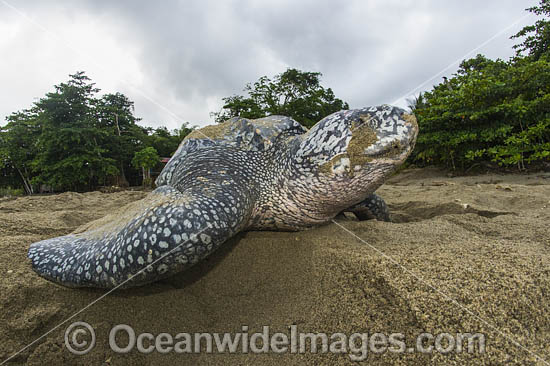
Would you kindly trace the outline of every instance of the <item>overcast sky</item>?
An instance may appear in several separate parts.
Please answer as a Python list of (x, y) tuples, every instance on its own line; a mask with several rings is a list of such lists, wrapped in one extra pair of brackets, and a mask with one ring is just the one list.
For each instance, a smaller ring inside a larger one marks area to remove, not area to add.
[[(290, 67), (323, 73), (322, 84), (333, 89), (336, 95), (355, 108), (386, 103), (404, 105), (407, 92), (424, 90), (441, 81), (441, 74), (419, 90), (415, 88), (457, 60), (480, 53), (492, 58), (508, 59), (513, 53), (511, 47), (515, 42), (507, 38), (523, 26), (534, 22), (534, 17), (521, 18), (527, 14), (524, 9), (539, 2), (530, 0), (379, 0), (337, 1), (310, 0), (240, 1), (34, 1), (0, 0), (0, 125), (11, 112), (27, 107), (77, 70), (84, 70), (103, 92), (122, 92), (135, 102), (135, 114), (143, 119), (141, 124), (151, 126), (164, 125), (171, 129), (179, 127), (184, 120), (200, 127), (213, 122), (208, 113), (221, 109), (222, 97), (241, 93), (244, 86), (264, 75), (272, 76)], [(517, 24), (473, 53), (467, 54), (519, 20)], [(457, 70), (457, 62), (443, 74), (448, 76)]]

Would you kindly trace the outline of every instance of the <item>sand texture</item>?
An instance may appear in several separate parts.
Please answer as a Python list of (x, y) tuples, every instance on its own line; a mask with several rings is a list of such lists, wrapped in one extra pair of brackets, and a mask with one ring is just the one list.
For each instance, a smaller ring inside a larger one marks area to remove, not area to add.
[[(349, 365), (548, 365), (535, 357), (550, 358), (550, 174), (510, 175), (483, 175), (452, 178), (436, 170), (404, 170), (377, 191), (391, 207), (395, 222), (357, 221), (350, 215), (338, 218), (335, 223), (302, 232), (244, 232), (225, 244), (213, 256), (186, 272), (142, 288), (117, 291), (100, 300), (13, 358), (7, 365)], [(42, 279), (31, 270), (26, 254), (31, 242), (65, 234), (124, 205), (145, 197), (143, 192), (124, 191), (115, 193), (71, 193), (0, 200), (0, 363), (106, 292), (101, 290), (64, 288)], [(240, 332), (244, 324), (253, 332), (268, 324), (273, 332), (286, 331), (294, 323), (303, 332), (382, 333), (403, 333), (411, 343), (416, 335), (425, 332), (479, 332), (486, 334), (486, 352), (482, 354), (453, 353), (447, 354), (394, 353), (372, 354), (363, 362), (355, 363), (345, 354), (180, 354), (140, 353), (116, 354), (109, 348), (108, 333), (115, 324), (130, 324), (137, 333), (222, 332)], [(95, 327), (98, 342), (91, 352), (82, 356), (71, 354), (64, 346), (64, 333), (68, 325), (79, 319)], [(362, 238), (364, 243), (345, 231), (340, 225)]]

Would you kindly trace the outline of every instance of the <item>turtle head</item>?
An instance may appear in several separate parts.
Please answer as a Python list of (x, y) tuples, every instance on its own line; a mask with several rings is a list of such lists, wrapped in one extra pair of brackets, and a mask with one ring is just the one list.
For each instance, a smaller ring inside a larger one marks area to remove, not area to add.
[(354, 171), (370, 170), (385, 165), (394, 168), (402, 164), (413, 150), (418, 132), (418, 126), (414, 115), (406, 113), (402, 108), (386, 106), (361, 109), (352, 111), (351, 123), (347, 122), (350, 138), (347, 144), (346, 152), (350, 159), (350, 168)]
[(364, 170), (370, 171), (380, 166), (397, 166), (403, 163), (414, 147), (418, 130), (418, 126), (414, 116), (406, 113), (403, 109), (387, 105), (382, 106), (336, 112), (320, 121), (306, 134), (297, 151), (296, 155), (299, 161), (306, 161), (315, 165), (323, 172), (328, 174), (353, 176)]
[[(376, 190), (395, 169), (404, 162), (414, 147), (419, 127), (414, 116), (406, 113), (403, 109), (387, 105), (336, 112), (320, 121), (304, 136), (295, 152), (295, 159), (299, 170), (311, 173), (301, 174), (304, 178), (308, 175), (311, 182), (309, 190), (322, 201), (324, 197), (331, 197), (333, 201), (328, 201), (328, 206), (337, 201), (333, 210), (338, 210), (342, 207), (359, 202)], [(328, 212), (333, 209), (328, 207)]]

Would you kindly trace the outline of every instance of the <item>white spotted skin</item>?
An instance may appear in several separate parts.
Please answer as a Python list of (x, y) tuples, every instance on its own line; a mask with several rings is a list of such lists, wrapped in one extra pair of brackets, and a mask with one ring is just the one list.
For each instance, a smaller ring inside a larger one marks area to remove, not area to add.
[[(253, 229), (298, 230), (325, 223), (342, 211), (361, 202), (371, 195), (398, 166), (404, 162), (414, 147), (418, 130), (418, 126), (406, 118), (402, 109), (385, 105), (384, 106), (337, 112), (323, 119), (304, 135), (297, 136), (293, 142), (288, 144), (287, 159), (278, 159), (286, 161), (287, 167), (282, 169), (287, 173), (280, 177), (266, 190), (261, 191), (262, 196), (256, 207)], [(349, 144), (354, 134), (361, 133), (367, 125), (376, 135), (376, 140), (372, 145), (365, 147), (363, 155), (371, 160), (358, 166), (347, 156)], [(323, 172), (321, 166), (333, 161), (331, 172)], [(388, 154), (398, 141), (399, 149)]]
[[(215, 139), (193, 138), (184, 140), (157, 180), (158, 187), (142, 201), (124, 208), (122, 216), (112, 215), (91, 224), (88, 230), (35, 243), (30, 246), (28, 255), (36, 272), (47, 279), (66, 286), (111, 288), (115, 286), (128, 287), (143, 285), (184, 270), (202, 260), (239, 231), (253, 229), (297, 230), (326, 222), (344, 209), (365, 200), (407, 156), (413, 148), (417, 130), (416, 124), (404, 120), (402, 109), (386, 106), (338, 112), (322, 120), (309, 131), (288, 117), (272, 116), (257, 120), (232, 119), (224, 136)], [(364, 154), (369, 157), (368, 162), (355, 167), (353, 159), (345, 155), (357, 127), (367, 123), (376, 134), (376, 142), (365, 148)], [(397, 140), (401, 150), (390, 155), (384, 153)], [(335, 157), (331, 171), (324, 171), (320, 168)]]

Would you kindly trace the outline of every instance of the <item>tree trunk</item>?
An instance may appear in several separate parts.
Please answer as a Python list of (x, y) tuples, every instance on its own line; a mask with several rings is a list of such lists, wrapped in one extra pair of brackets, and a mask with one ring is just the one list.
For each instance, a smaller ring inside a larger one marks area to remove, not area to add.
[(129, 186), (129, 184), (125, 176), (124, 165), (122, 161), (120, 161), (120, 180), (118, 185), (121, 186), (125, 187)]
[(29, 178), (28, 177), (29, 175), (26, 167), (24, 168), (25, 172), (25, 178), (27, 186), (28, 184), (29, 190), (31, 195), (34, 194), (33, 186), (32, 185)]
[[(129, 184), (125, 176), (124, 167), (123, 161), (121, 160), (119, 161), (120, 165), (120, 175), (121, 183), (120, 181), (118, 185), (126, 187), (130, 185)], [(118, 115), (119, 114), (114, 113), (116, 126), (119, 138), (118, 141), (120, 147), (121, 141), (121, 131), (119, 126)]]
[(32, 186), (28, 180), (25, 176), (17, 166), (15, 166), (15, 167), (21, 178), (23, 182), (25, 191), (28, 195), (32, 195), (33, 193), (33, 191)]

